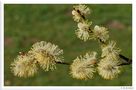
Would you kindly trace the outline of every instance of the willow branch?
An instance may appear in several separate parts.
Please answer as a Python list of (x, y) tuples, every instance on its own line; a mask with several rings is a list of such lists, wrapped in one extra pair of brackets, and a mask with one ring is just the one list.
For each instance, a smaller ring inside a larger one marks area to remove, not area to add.
[[(124, 64), (124, 62), (118, 66), (126, 65), (128, 65), (132, 64), (132, 59), (130, 59), (127, 57), (121, 54), (119, 54), (119, 57), (125, 61), (126, 61)], [(86, 20), (85, 16), (81, 14), (79, 10), (77, 10), (77, 11), (81, 17), (82, 19), (81, 20), (85, 21)], [(103, 42), (100, 38), (97, 39), (101, 42), (99, 43), (105, 44), (107, 43)], [(88, 30), (91, 30), (91, 26), (90, 29)], [(92, 33), (94, 32), (89, 32)], [(75, 10), (75, 9), (74, 8), (74, 10)]]
[[(129, 65), (132, 64), (132, 59), (130, 59), (120, 54), (119, 57), (126, 61), (127, 62), (124, 62), (118, 65), (119, 66)], [(68, 62), (61, 62), (63, 61), (59, 62), (61, 61), (56, 61), (57, 64), (70, 65), (72, 64)], [(99, 59), (101, 59), (100, 57)]]

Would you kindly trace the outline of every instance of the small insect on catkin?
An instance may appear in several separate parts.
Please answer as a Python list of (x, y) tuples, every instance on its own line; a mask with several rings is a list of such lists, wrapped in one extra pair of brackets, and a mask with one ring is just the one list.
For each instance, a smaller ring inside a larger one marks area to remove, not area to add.
[(24, 55), (18, 55), (14, 62), (12, 63), (10, 68), (11, 68), (12, 73), (16, 76), (23, 77), (28, 77), (32, 76), (37, 73), (37, 67), (33, 57), (31, 54), (26, 54)]
[(56, 69), (56, 63), (57, 61), (62, 62), (63, 60), (62, 53), (63, 55), (63, 50), (59, 49), (58, 46), (44, 41), (40, 41), (42, 42), (38, 42), (34, 44), (29, 52), (33, 53), (35, 58), (41, 67), (46, 71), (52, 70)]
[(83, 80), (92, 79), (93, 77), (94, 72), (96, 72), (95, 68), (96, 60), (96, 52), (91, 52), (87, 53), (83, 56), (78, 57), (75, 59), (70, 67), (71, 72), (70, 73), (72, 76), (74, 78)]

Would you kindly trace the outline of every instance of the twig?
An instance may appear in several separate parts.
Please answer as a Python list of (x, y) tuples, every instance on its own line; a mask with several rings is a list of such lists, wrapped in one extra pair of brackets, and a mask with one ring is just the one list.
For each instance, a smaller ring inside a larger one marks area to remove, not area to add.
[(58, 64), (70, 65), (71, 64), (67, 62), (63, 62), (57, 61), (55, 62)]
[(132, 63), (132, 59), (130, 59), (120, 54), (119, 57), (120, 55), (120, 59), (121, 58), (128, 62)]
[(132, 59), (130, 59), (126, 57), (125, 56), (120, 54), (119, 57), (126, 61), (126, 62), (119, 65), (120, 66), (124, 65), (128, 65), (132, 64)]
[[(118, 65), (119, 66), (128, 65), (132, 64), (132, 59), (130, 59), (120, 54), (119, 57), (120, 55), (120, 59), (121, 58), (127, 62), (125, 62)], [(57, 64), (70, 65), (72, 64), (67, 62), (62, 62), (56, 61)]]

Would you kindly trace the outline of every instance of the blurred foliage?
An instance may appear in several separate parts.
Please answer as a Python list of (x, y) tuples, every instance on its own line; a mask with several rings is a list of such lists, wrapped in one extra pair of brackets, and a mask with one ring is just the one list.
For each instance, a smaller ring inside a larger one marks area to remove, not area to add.
[[(9, 86), (37, 86), (35, 85), (44, 86), (127, 86), (132, 85), (132, 65), (124, 66), (122, 72), (119, 76), (119, 78), (112, 80), (105, 80), (102, 78), (97, 74), (96, 74), (94, 79), (85, 81), (73, 79), (70, 75), (69, 72), (69, 67), (64, 65), (56, 65), (58, 66), (57, 70), (48, 72), (44, 72), (44, 71), (39, 69), (39, 73), (33, 77), (29, 78), (20, 78), (13, 76), (13, 75), (10, 70), (10, 65), (14, 60), (20, 51), (26, 52), (31, 48), (32, 44), (38, 41), (47, 41), (59, 45), (59, 47), (63, 49), (64, 53), (65, 61), (70, 62), (77, 56), (91, 50), (94, 50), (100, 52), (100, 49), (97, 42), (95, 41), (90, 41), (84, 42), (78, 39), (75, 34), (75, 31), (74, 31), (77, 27), (76, 23), (73, 21), (71, 13), (72, 9), (72, 5), (21, 5), (5, 4), (4, 9), (4, 29), (5, 27), (4, 34), (4, 59), (5, 57), (4, 64), (4, 85)], [(92, 10), (92, 11), (91, 15), (87, 17), (94, 22), (92, 23), (94, 24), (101, 25), (109, 28), (111, 40), (112, 39), (117, 41), (117, 46), (121, 48), (122, 50), (122, 54), (130, 58), (132, 58), (132, 28), (131, 23), (132, 25), (132, 5), (128, 5), (123, 4), (119, 5), (107, 5), (97, 4), (99, 5), (91, 4), (93, 5), (88, 5)]]

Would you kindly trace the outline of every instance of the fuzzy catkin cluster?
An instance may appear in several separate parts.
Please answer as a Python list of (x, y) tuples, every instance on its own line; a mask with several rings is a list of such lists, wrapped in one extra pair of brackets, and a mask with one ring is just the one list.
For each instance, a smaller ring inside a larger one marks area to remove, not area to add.
[[(119, 55), (121, 50), (120, 49), (116, 47), (116, 42), (112, 40), (109, 40), (109, 36), (108, 32), (109, 32), (107, 28), (101, 26), (95, 25), (96, 26), (92, 27), (92, 24), (94, 24), (85, 17), (91, 13), (91, 10), (85, 5), (77, 5), (73, 7), (73, 9), (72, 13), (74, 21), (77, 22), (77, 28), (75, 31), (75, 33), (79, 39), (83, 40), (84, 42), (88, 40), (95, 40), (99, 42), (101, 47), (102, 52), (100, 58), (97, 58), (97, 52), (93, 51), (88, 52), (84, 55), (81, 55), (74, 59), (72, 64), (70, 66), (70, 75), (74, 78), (83, 80), (92, 79), (97, 71), (102, 78), (111, 80), (115, 78), (119, 75), (121, 71), (120, 68), (121, 68), (120, 65), (121, 63)], [(38, 64), (43, 70), (48, 71), (56, 69), (56, 63), (58, 62), (62, 62), (63, 65), (63, 50), (58, 47), (58, 46), (53, 44), (49, 42), (41, 41), (42, 42), (38, 42), (32, 45), (32, 48), (27, 52), (29, 53), (22, 53), (19, 55), (17, 57), (11, 65), (11, 70), (15, 76), (24, 77), (29, 77), (35, 75), (38, 71)]]
[(41, 41), (42, 42), (38, 42), (32, 45), (32, 47), (30, 51), (27, 52), (29, 53), (18, 55), (14, 62), (11, 65), (11, 69), (13, 73), (15, 76), (24, 77), (28, 77), (32, 76), (37, 73), (38, 67), (37, 68), (38, 64), (43, 70), (47, 71), (56, 69), (56, 61), (62, 62), (63, 60), (62, 53), (63, 55), (63, 50), (59, 49), (58, 46), (50, 43), (49, 42)]
[[(119, 57), (120, 49), (116, 47), (116, 42), (111, 40), (109, 40), (109, 36), (108, 32), (109, 32), (107, 28), (101, 26), (95, 25), (96, 26), (92, 27), (92, 21), (88, 21), (90, 20), (86, 19), (86, 16), (90, 14), (91, 11), (90, 10), (86, 5), (75, 5), (77, 6), (73, 6), (73, 10), (72, 13), (74, 21), (77, 22), (77, 26), (78, 28), (75, 32), (78, 38), (84, 41), (90, 40), (91, 39), (99, 41), (101, 44), (102, 53), (101, 55), (101, 59), (98, 59), (97, 64), (95, 67), (95, 65), (96, 63), (90, 63), (92, 59), (93, 60), (95, 60), (90, 58), (94, 57), (92, 55), (86, 56), (85, 54), (84, 58), (78, 58), (78, 57), (74, 60), (72, 65), (71, 66), (71, 71), (73, 78), (82, 79), (92, 79), (93, 77), (93, 72), (94, 74), (96, 69), (101, 77), (102, 76), (105, 79), (113, 79), (117, 77), (120, 72), (120, 66), (121, 62)], [(88, 64), (89, 62), (89, 65), (94, 66), (93, 68), (88, 66)], [(83, 67), (80, 66), (83, 65)], [(82, 64), (85, 63), (87, 64)], [(96, 61), (96, 58), (95, 59)], [(82, 73), (84, 74), (81, 74)]]

